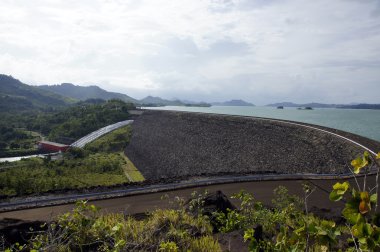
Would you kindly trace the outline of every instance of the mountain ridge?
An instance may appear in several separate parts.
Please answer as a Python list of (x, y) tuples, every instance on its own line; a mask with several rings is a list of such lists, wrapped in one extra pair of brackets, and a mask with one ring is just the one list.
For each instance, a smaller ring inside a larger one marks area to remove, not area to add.
[(114, 99), (119, 99), (123, 101), (128, 102), (137, 103), (135, 102), (139, 101), (125, 94), (115, 92), (111, 92), (103, 89), (96, 85), (84, 86), (75, 85), (71, 83), (61, 83), (63, 84), (49, 85), (44, 85), (38, 86), (39, 88), (53, 92), (62, 95), (80, 100), (97, 99), (109, 100)]
[(75, 102), (73, 99), (48, 91), (41, 89), (37, 87), (28, 85), (15, 78), (10, 75), (0, 74), (0, 103), (1, 111), (7, 111), (9, 112), (17, 110), (22, 110), (43, 109), (57, 107), (61, 107), (66, 106)]
[(232, 99), (232, 100), (221, 102), (216, 102), (210, 103), (214, 106), (256, 106), (253, 103), (247, 102), (243, 100), (239, 99)]

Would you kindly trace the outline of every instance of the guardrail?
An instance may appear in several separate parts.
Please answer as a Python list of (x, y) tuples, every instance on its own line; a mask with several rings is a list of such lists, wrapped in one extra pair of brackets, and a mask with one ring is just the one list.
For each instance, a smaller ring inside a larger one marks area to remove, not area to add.
[(87, 143), (91, 142), (100, 137), (114, 130), (127, 125), (131, 124), (134, 121), (132, 120), (125, 120), (127, 121), (123, 121), (110, 125), (106, 126), (83, 137), (78, 140), (70, 145), (70, 146), (79, 148), (83, 148)]
[[(0, 213), (26, 209), (50, 206), (68, 204), (73, 203), (79, 200), (101, 200), (145, 194), (177, 190), (181, 189), (201, 187), (212, 185), (248, 182), (275, 181), (288, 180), (332, 180), (351, 179), (356, 175), (349, 173), (345, 174), (271, 174), (249, 175), (231, 176), (210, 178), (188, 181), (182, 181), (174, 183), (164, 184), (155, 184), (138, 187), (90, 193), (79, 194), (75, 195), (59, 196), (50, 198), (42, 197), (40, 199), (14, 202), (0, 202)], [(376, 176), (373, 172), (368, 175), (371, 176)], [(358, 175), (363, 177), (363, 174)]]

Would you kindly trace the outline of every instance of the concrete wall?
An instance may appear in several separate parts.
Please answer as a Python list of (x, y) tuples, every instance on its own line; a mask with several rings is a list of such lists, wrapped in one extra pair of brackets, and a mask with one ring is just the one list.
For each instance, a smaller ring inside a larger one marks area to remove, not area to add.
[(178, 178), (197, 176), (224, 174), (281, 173), (344, 173), (349, 172), (348, 167), (351, 160), (364, 151), (362, 149), (346, 141), (326, 133), (315, 130), (293, 125), (254, 118), (184, 112), (154, 111), (147, 110), (132, 124), (133, 132), (132, 139), (126, 150), (126, 154), (147, 179)]

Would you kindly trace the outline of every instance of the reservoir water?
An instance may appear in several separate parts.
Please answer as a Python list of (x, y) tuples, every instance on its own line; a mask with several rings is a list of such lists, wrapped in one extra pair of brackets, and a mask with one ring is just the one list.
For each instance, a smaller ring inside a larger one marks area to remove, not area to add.
[(310, 110), (300, 110), (296, 108), (290, 108), (278, 109), (274, 107), (267, 107), (227, 106), (197, 107), (173, 106), (167, 106), (165, 107), (149, 107), (149, 109), (168, 110), (184, 111), (210, 113), (251, 116), (280, 119), (288, 120), (307, 123), (324, 126), (341, 130), (357, 134), (380, 142), (380, 110), (354, 109), (317, 108)]

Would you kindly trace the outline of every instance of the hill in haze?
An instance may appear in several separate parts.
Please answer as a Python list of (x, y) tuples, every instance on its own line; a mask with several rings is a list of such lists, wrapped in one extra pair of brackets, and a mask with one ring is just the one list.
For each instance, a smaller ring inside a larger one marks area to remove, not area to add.
[(43, 109), (55, 107), (60, 107), (65, 106), (74, 102), (74, 100), (54, 93), (49, 91), (25, 84), (11, 76), (0, 74), (0, 108), (1, 112), (8, 112), (24, 110), (39, 109)]
[(311, 103), (300, 104), (289, 102), (281, 102), (279, 103), (269, 104), (265, 106), (276, 107), (280, 106), (287, 107), (304, 107), (321, 108), (336, 108), (344, 105), (332, 104), (314, 103), (315, 102)]
[(158, 106), (184, 106), (184, 103), (179, 100), (168, 100), (158, 97), (148, 96), (138, 101), (145, 106), (153, 105)]
[(269, 104), (265, 106), (276, 107), (280, 107), (278, 106), (287, 107), (302, 107), (321, 108), (333, 108), (352, 109), (380, 109), (380, 104), (367, 104), (363, 103), (359, 104), (333, 104), (313, 103), (300, 104), (289, 102), (283, 102), (279, 103)]
[(106, 100), (117, 99), (121, 100), (125, 102), (129, 102), (136, 103), (137, 100), (127, 95), (115, 92), (110, 92), (103, 89), (95, 85), (91, 86), (80, 86), (69, 83), (63, 83), (59, 85), (43, 85), (38, 87), (45, 90), (46, 90), (65, 96), (84, 101), (90, 99), (101, 99)]
[(217, 102), (211, 103), (212, 105), (217, 106), (255, 106), (254, 104), (247, 102), (243, 100), (237, 99), (232, 100), (223, 102)]

